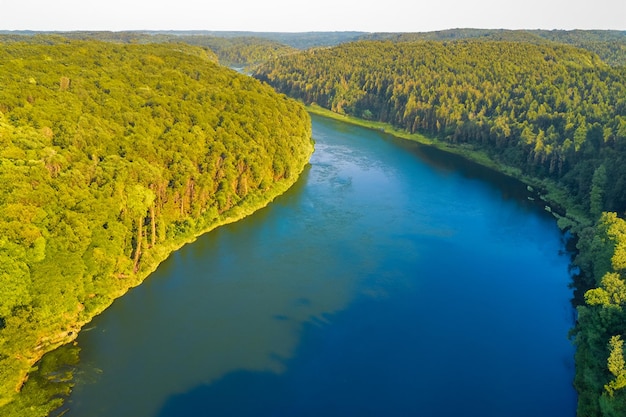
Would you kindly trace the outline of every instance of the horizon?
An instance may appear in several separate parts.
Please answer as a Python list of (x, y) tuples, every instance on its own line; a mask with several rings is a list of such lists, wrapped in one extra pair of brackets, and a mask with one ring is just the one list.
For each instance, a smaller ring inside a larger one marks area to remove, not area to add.
[(477, 0), (471, 3), (459, 0), (442, 0), (438, 2), (387, 0), (382, 8), (375, 0), (317, 0), (314, 4), (306, 3), (296, 6), (288, 0), (267, 0), (262, 2), (251, 0), (232, 1), (227, 3), (207, 4), (199, 0), (160, 0), (127, 2), (123, 0), (93, 1), (88, 4), (82, 0), (22, 0), (18, 2), (10, 0), (0, 0), (3, 12), (0, 18), (0, 31), (68, 32), (79, 31), (199, 31), (232, 32), (289, 33), (324, 32), (406, 33), (421, 33), (463, 28), (476, 28), (494, 30), (605, 30), (626, 31), (626, 2), (618, 4), (613, 0), (596, 0), (591, 8), (585, 0), (527, 0), (523, 2), (508, 0)]
[(530, 28), (520, 28), (516, 29), (500, 28), (472, 27), (452, 27), (445, 29), (430, 30), (418, 31), (375, 31), (353, 30), (316, 30), (294, 31), (286, 31), (276, 30), (272, 31), (250, 30), (223, 30), (201, 29), (124, 29), (117, 30), (99, 29), (44, 30), (22, 29), (4, 29), (0, 28), (0, 34), (39, 33), (141, 33), (145, 34), (158, 33), (178, 33), (201, 34), (206, 33), (257, 34), (291, 34), (295, 35), (302, 34), (343, 33), (366, 34), (384, 34), (391, 33), (395, 34), (418, 33), (428, 33), (447, 32), (461, 30), (493, 31), (514, 32), (534, 31), (557, 32), (621, 32), (626, 33), (626, 29), (558, 29)]

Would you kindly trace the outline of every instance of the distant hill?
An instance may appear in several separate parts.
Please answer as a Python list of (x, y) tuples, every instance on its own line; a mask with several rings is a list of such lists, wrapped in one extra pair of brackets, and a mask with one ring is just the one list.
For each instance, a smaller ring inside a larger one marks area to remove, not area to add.
[(626, 66), (626, 31), (596, 30), (574, 30), (570, 31), (560, 30), (516, 30), (494, 29), (451, 29), (442, 31), (407, 33), (373, 33), (360, 36), (364, 40), (388, 40), (396, 42), (407, 42), (420, 40), (443, 41), (452, 41), (466, 39), (473, 39), (522, 42), (537, 44), (545, 44), (551, 42), (575, 46), (598, 54), (602, 60), (612, 66)]
[(298, 49), (307, 49), (322, 46), (332, 46), (357, 40), (369, 34), (365, 32), (260, 32), (238, 31), (123, 31), (119, 32), (101, 31), (48, 32), (22, 31), (0, 31), (0, 36), (6, 39), (8, 37), (30, 36), (41, 34), (49, 35), (54, 34), (73, 39), (94, 39), (104, 41), (114, 41), (128, 43), (156, 43), (178, 41), (185, 39), (214, 38), (223, 38), (227, 39), (240, 38), (254, 38), (268, 40)]
[(328, 46), (334, 46), (339, 44), (358, 40), (368, 34), (365, 32), (345, 31), (337, 32), (264, 32), (210, 31), (180, 32), (150, 32), (153, 34), (167, 34), (179, 36), (207, 36), (227, 38), (250, 37), (266, 39), (299, 49), (308, 49), (313, 47)]
[(216, 54), (223, 65), (234, 67), (250, 67), (298, 49), (303, 50), (319, 47), (327, 47), (362, 40), (386, 40), (394, 42), (407, 42), (423, 40), (438, 41), (454, 41), (468, 39), (520, 42), (539, 44), (555, 43), (572, 45), (595, 53), (610, 66), (626, 66), (626, 31), (598, 30), (519, 30), (462, 28), (428, 32), (400, 33), (372, 33), (351, 31), (341, 32), (258, 32), (236, 31), (123, 31), (119, 32), (99, 31), (55, 32), (15, 31), (0, 31), (0, 41), (5, 42), (22, 40), (39, 35), (56, 35), (75, 40), (95, 40), (125, 43), (161, 43), (182, 42), (211, 49)]
[(216, 54), (221, 64), (226, 66), (233, 67), (249, 68), (282, 55), (295, 52), (299, 50), (322, 46), (331, 46), (356, 40), (365, 33), (361, 32), (318, 32), (296, 33), (226, 32), (200, 31), (124, 31), (118, 32), (98, 31), (51, 32), (15, 31), (0, 31), (0, 42), (5, 43), (12, 42), (49, 43), (52, 35), (73, 40), (92, 40), (128, 44), (177, 43), (185, 43), (210, 49)]

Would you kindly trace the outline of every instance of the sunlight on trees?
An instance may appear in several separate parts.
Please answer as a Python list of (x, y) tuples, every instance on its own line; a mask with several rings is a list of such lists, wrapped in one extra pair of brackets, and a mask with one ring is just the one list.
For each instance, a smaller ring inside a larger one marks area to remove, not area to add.
[(71, 41), (56, 37), (32, 37), (30, 43), (7, 43), (0, 50), (0, 271), (0, 407), (13, 401), (16, 405), (26, 400), (17, 394), (32, 363), (46, 351), (72, 338), (82, 325), (130, 287), (138, 284), (169, 252), (234, 212), (244, 213), (258, 207), (294, 182), (285, 180), (289, 173), (300, 173), (312, 152), (310, 120), (303, 107), (251, 78), (217, 65), (209, 51), (183, 44), (121, 45), (91, 41)]

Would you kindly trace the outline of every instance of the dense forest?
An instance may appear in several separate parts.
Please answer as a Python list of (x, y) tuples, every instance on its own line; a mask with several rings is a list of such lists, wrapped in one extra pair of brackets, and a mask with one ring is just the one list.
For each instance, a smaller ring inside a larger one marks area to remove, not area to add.
[(534, 42), (490, 40), (407, 41), (404, 35), (395, 41), (361, 41), (330, 48), (311, 50), (270, 61), (256, 71), (255, 76), (283, 92), (308, 104), (316, 104), (337, 113), (390, 124), (407, 132), (420, 132), (452, 146), (485, 153), (503, 167), (513, 167), (519, 176), (562, 191), (556, 201), (565, 213), (559, 224), (577, 234), (579, 251), (576, 261), (581, 273), (575, 278), (578, 321), (571, 334), (577, 346), (575, 386), (579, 394), (578, 415), (583, 416), (626, 416), (626, 369), (623, 344), (626, 333), (626, 251), (626, 224), (622, 218), (626, 209), (626, 67), (608, 64), (591, 51), (549, 41), (536, 42), (537, 35), (530, 34)]
[(186, 43), (211, 49), (219, 58), (220, 63), (227, 66), (249, 68), (281, 55), (312, 48), (334, 46), (344, 43), (362, 40), (388, 40), (396, 42), (429, 41), (450, 41), (466, 39), (519, 42), (537, 44), (567, 44), (594, 52), (606, 63), (613, 66), (626, 66), (626, 31), (592, 30), (516, 30), (494, 29), (451, 29), (431, 32), (399, 33), (332, 32), (308, 32), (296, 33), (262, 32), (198, 31), (132, 31), (110, 32), (105, 31), (45, 32), (19, 31), (0, 31), (0, 41), (30, 41), (44, 34), (46, 39), (53, 35), (75, 40), (98, 40), (117, 43)]
[(231, 67), (247, 69), (258, 65), (271, 59), (297, 51), (296, 49), (277, 42), (262, 38), (250, 37), (225, 38), (221, 37), (190, 36), (181, 37), (179, 41), (192, 45), (202, 46), (210, 49), (218, 56), (219, 62), (223, 65)]
[(561, 30), (516, 30), (494, 29), (451, 29), (441, 31), (414, 33), (376, 33), (359, 36), (359, 40), (390, 40), (398, 42), (402, 42), (422, 40), (445, 41), (468, 39), (521, 42), (536, 44), (565, 44), (575, 46), (595, 53), (608, 64), (614, 66), (626, 66), (626, 31), (594, 30), (573, 30), (569, 31)]
[[(451, 42), (389, 42), (365, 41), (347, 44), (329, 49), (316, 49), (270, 61), (256, 72), (255, 76), (279, 90), (308, 104), (315, 103), (338, 113), (388, 123), (411, 132), (426, 133), (453, 144), (463, 144), (481, 149), (503, 164), (514, 167), (531, 176), (554, 179), (562, 184), (578, 203), (598, 214), (601, 210), (623, 212), (626, 208), (626, 76), (626, 69), (610, 67), (592, 53), (569, 46), (539, 45), (517, 42), (463, 41)], [(594, 174), (602, 165), (606, 175), (596, 180), (595, 199), (590, 199)]]
[(178, 34), (162, 33), (152, 33), (128, 31), (122, 32), (82, 32), (63, 32), (47, 34), (35, 33), (30, 34), (24, 33), (0, 33), (0, 43), (24, 42), (42, 44), (47, 44), (55, 40), (60, 41), (64, 39), (77, 40), (94, 40), (122, 44), (139, 44), (182, 43), (200, 47), (211, 50), (215, 55), (220, 64), (230, 67), (248, 69), (268, 60), (297, 51), (295, 48), (263, 37), (245, 36), (238, 37), (218, 36), (210, 36), (184, 32)]
[(296, 48), (265, 37), (247, 36), (221, 36), (191, 33), (154, 33), (132, 32), (73, 32), (62, 34), (66, 38), (83, 40), (94, 39), (110, 42), (125, 43), (183, 43), (209, 49), (216, 54), (220, 63), (225, 66), (240, 68), (249, 68), (282, 55), (297, 52)]
[[(18, 394), (32, 365), (44, 352), (73, 339), (82, 325), (130, 287), (139, 284), (167, 254), (200, 233), (258, 208), (293, 183), (312, 151), (309, 120), (303, 108), (259, 83), (216, 64), (249, 68), (268, 60), (254, 75), (279, 91), (338, 113), (386, 123), (404, 131), (423, 133), (447, 146), (481, 152), (535, 184), (561, 190), (550, 204), (563, 214), (558, 223), (576, 234), (578, 251), (575, 300), (579, 316), (572, 335), (577, 347), (575, 385), (579, 395), (579, 416), (626, 416), (626, 369), (623, 343), (626, 336), (626, 224), (623, 219), (626, 209), (626, 33), (614, 31), (524, 31), (456, 29), (438, 32), (406, 34), (369, 34), (357, 32), (282, 34), (241, 32), (140, 32), (4, 33), (0, 37), (0, 258), (0, 415), (43, 415), (55, 404), (57, 392), (34, 388)], [(53, 357), (37, 365), (61, 380)], [(333, 45), (359, 39), (366, 40), (296, 53), (296, 48)], [(31, 371), (29, 383), (44, 385), (47, 378)], [(70, 363), (75, 352), (69, 347), (60, 362)]]
[(581, 270), (578, 287), (588, 290), (584, 293), (584, 301), (577, 307), (578, 321), (573, 333), (576, 346), (576, 375), (574, 383), (579, 395), (578, 416), (594, 416), (617, 417), (626, 415), (626, 368), (624, 342), (626, 336), (626, 221), (613, 213), (603, 213), (595, 226), (583, 229), (579, 234), (577, 264)]
[(310, 119), (301, 105), (253, 79), (216, 64), (216, 56), (208, 50), (183, 44), (124, 45), (98, 42), (72, 41), (57, 37), (40, 37), (38, 43), (4, 43), (0, 52), (0, 353), (0, 415), (43, 415), (54, 405), (45, 398), (34, 401), (18, 394), (32, 365), (46, 352), (73, 339), (82, 326), (124, 292), (144, 279), (170, 252), (206, 230), (241, 217), (263, 206), (294, 183), (312, 152)]

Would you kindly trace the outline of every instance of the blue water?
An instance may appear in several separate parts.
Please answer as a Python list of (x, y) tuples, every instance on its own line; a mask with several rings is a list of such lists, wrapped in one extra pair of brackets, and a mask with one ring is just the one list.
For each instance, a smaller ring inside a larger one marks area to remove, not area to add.
[(310, 165), (293, 189), (253, 216), (210, 233), (172, 255), (146, 282), (119, 300), (80, 334), (81, 359), (75, 390), (66, 405), (68, 416), (166, 417), (179, 416), (411, 416), (550, 417), (575, 415), (576, 397), (573, 388), (573, 348), (566, 335), (572, 323), (570, 279), (563, 238), (551, 216), (529, 200), (524, 185), (453, 157), (372, 131), (313, 116), (313, 132), (317, 148)]

